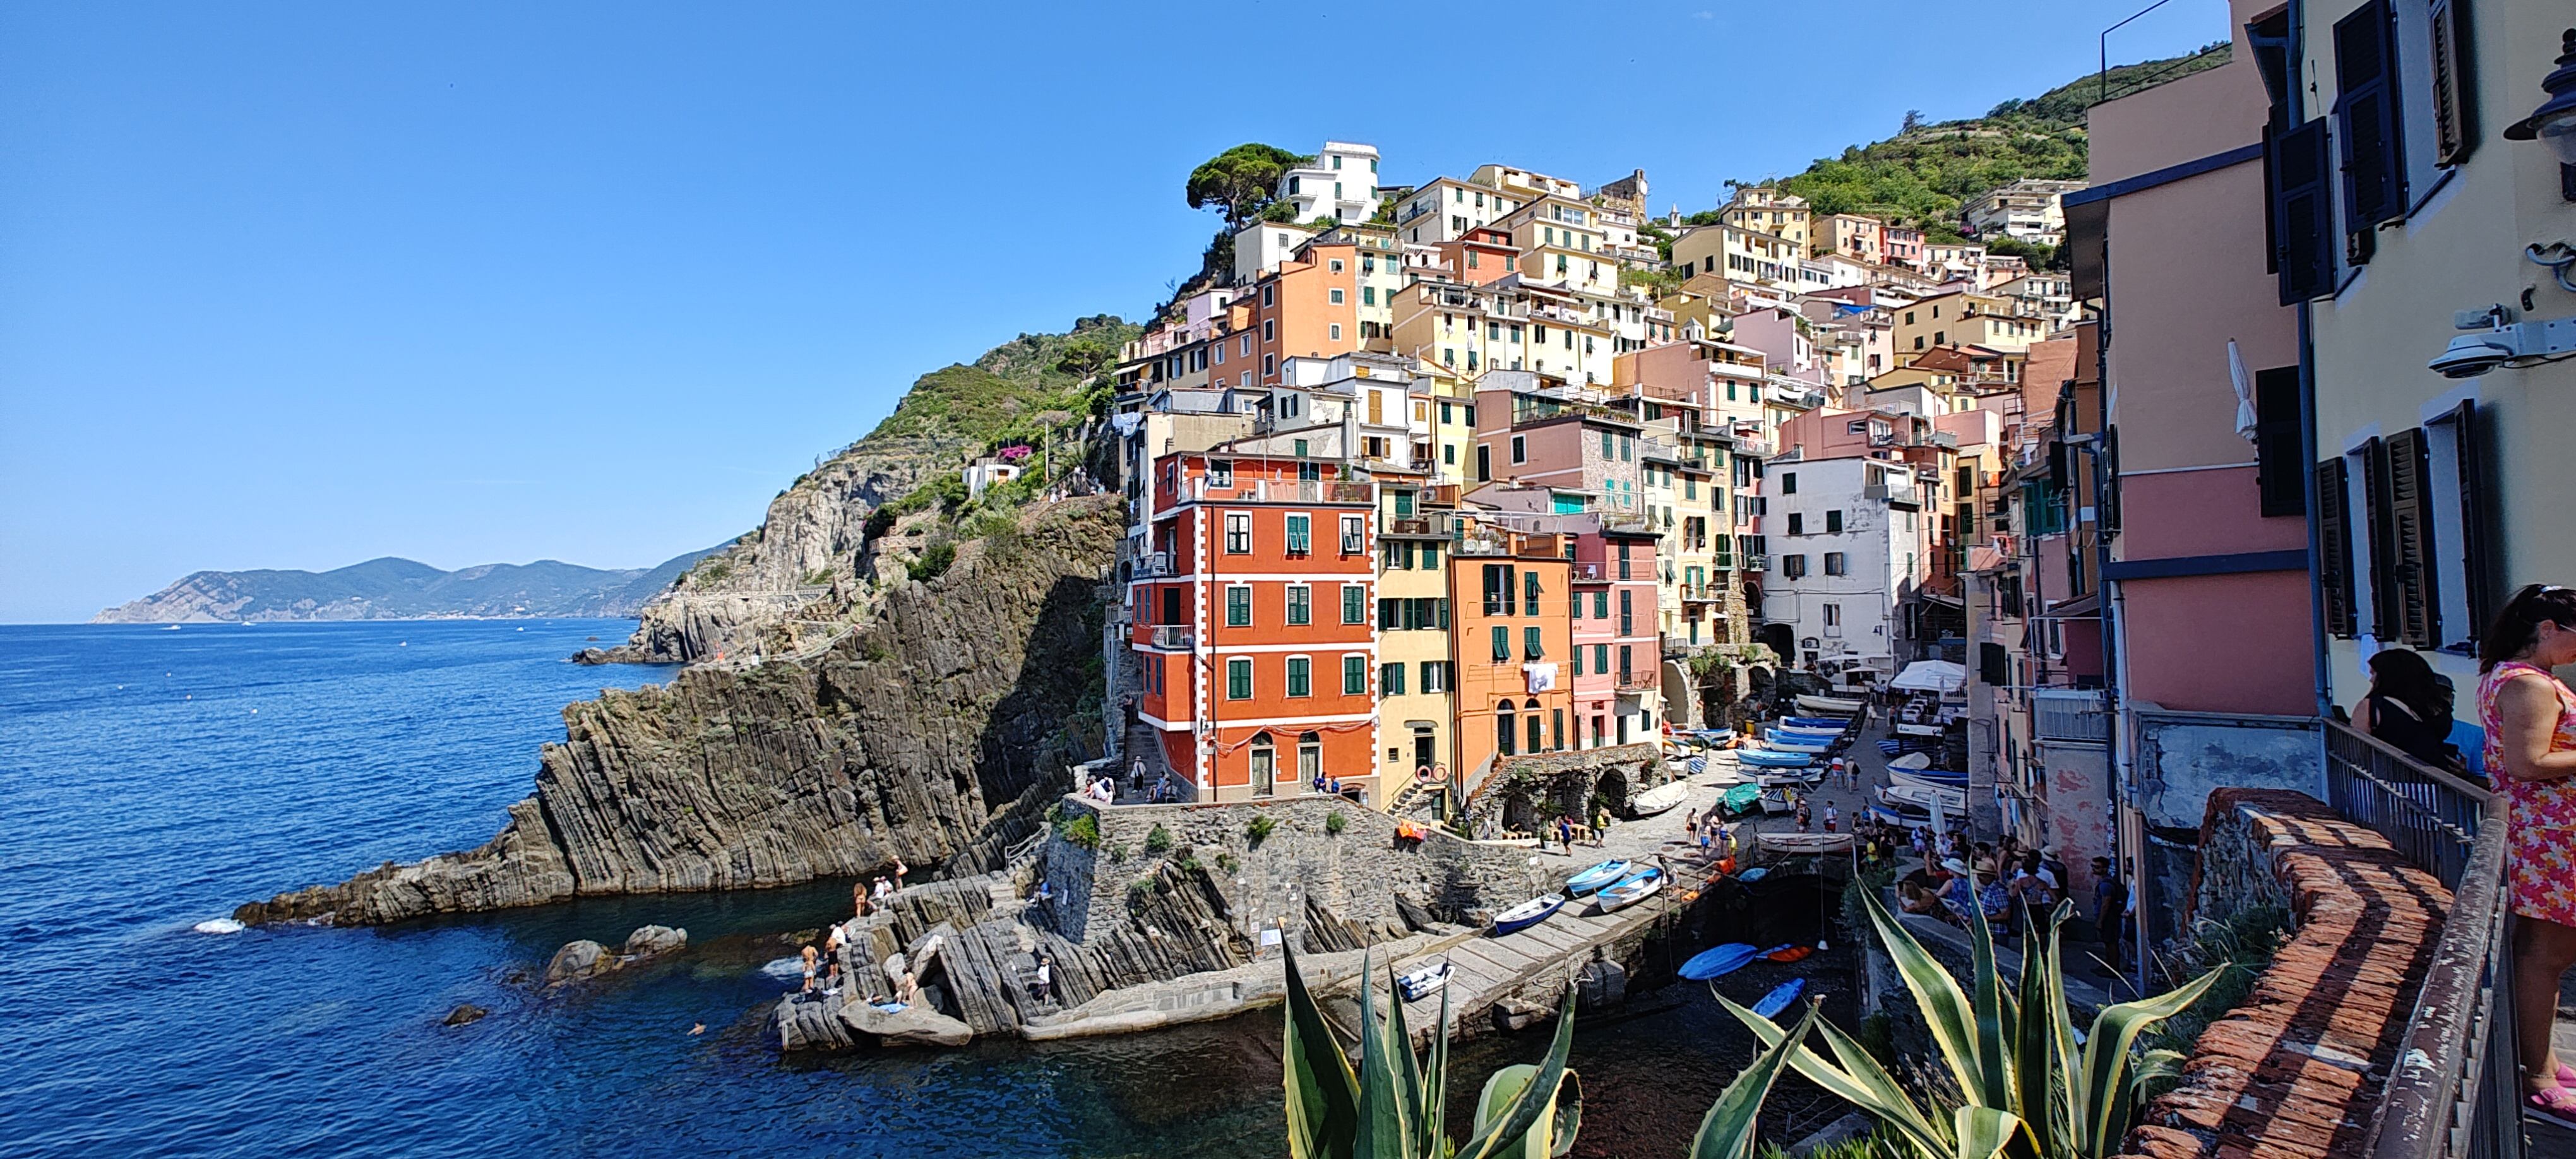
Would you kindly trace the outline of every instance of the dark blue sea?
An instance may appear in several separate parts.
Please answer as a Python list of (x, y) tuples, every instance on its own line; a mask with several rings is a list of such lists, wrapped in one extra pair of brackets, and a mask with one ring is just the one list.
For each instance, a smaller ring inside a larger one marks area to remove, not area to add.
[[(763, 969), (790, 953), (778, 935), (836, 918), (848, 885), (595, 901), (373, 929), (279, 928), (207, 933), (239, 902), (485, 841), (532, 786), (538, 744), (561, 737), (560, 707), (600, 690), (669, 679), (665, 668), (573, 666), (564, 656), (627, 636), (629, 621), (0, 627), (0, 1156), (758, 1154), (925, 1156), (1275, 1155), (1283, 1152), (1276, 1014), (1087, 1043), (785, 1058), (762, 1038), (766, 1010), (788, 983)], [(1743, 1035), (1702, 999), (1666, 1013), (1581, 1032), (1577, 1061), (1588, 1077), (1585, 1154), (1682, 1154), (1692, 1126), (1744, 1052)], [(672, 959), (567, 995), (541, 996), (527, 979), (567, 939), (615, 940), (647, 921), (687, 927), (692, 944)], [(1538, 1048), (1517, 1038), (1461, 1051), (1451, 1103), (1469, 1107), (1486, 1071)], [(447, 1011), (469, 1001), (494, 1013), (466, 1027), (442, 1026)]]

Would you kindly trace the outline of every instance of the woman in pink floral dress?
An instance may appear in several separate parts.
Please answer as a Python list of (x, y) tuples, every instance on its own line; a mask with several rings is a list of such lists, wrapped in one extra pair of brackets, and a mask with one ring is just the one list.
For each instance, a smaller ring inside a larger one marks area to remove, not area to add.
[(2576, 589), (2532, 584), (2514, 593), (2480, 643), (2479, 713), (2485, 733), (2485, 765), (2508, 800), (2508, 894), (2513, 912), (2517, 1030), (2529, 1112), (2576, 1128), (2576, 1071), (2559, 1066), (2550, 1045), (2562, 974), (2576, 963), (2576, 779), (2576, 695), (2549, 670), (2576, 661)]

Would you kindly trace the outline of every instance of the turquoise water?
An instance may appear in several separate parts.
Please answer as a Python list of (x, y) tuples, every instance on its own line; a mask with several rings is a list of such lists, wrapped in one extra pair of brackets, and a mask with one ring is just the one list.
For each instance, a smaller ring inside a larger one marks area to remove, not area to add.
[[(0, 627), (0, 1027), (0, 1152), (11, 1156), (661, 1153), (933, 1156), (1281, 1154), (1276, 1016), (1047, 1047), (995, 1042), (958, 1050), (783, 1058), (761, 1036), (767, 1010), (786, 984), (762, 969), (789, 954), (778, 933), (818, 925), (847, 904), (845, 882), (763, 892), (598, 900), (378, 929), (196, 930), (243, 901), (486, 840), (532, 784), (537, 744), (561, 737), (561, 704), (670, 676), (668, 669), (570, 666), (563, 656), (628, 634), (623, 620), (279, 625)], [(1589, 1108), (1583, 1154), (1674, 1154), (1742, 1054), (1745, 1038), (1702, 995), (1682, 987), (1654, 1014), (1579, 1033)], [(692, 946), (671, 959), (569, 994), (542, 996), (526, 980), (560, 944), (577, 936), (613, 941), (647, 921), (688, 927)], [(1542, 1045), (1524, 1037), (1462, 1050), (1453, 1105), (1469, 1106), (1484, 1072)], [(492, 1008), (490, 1018), (456, 1029), (439, 1021), (463, 1001)], [(1775, 979), (1745, 977), (1746, 1001)]]

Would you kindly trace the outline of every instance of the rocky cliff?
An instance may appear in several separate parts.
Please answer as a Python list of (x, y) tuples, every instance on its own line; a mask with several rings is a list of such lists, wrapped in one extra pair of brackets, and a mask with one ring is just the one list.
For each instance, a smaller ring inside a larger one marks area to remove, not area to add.
[(642, 610), (640, 626), (628, 644), (587, 659), (655, 663), (690, 662), (732, 652), (776, 652), (782, 630), (801, 620), (830, 622), (868, 611), (873, 597), (872, 580), (885, 578), (865, 526), (874, 510), (954, 475), (998, 441), (1064, 431), (1087, 417), (1098, 384), (1094, 379), (1138, 329), (1107, 315), (1078, 320), (1067, 334), (1022, 335), (967, 365), (953, 365), (920, 377), (879, 427), (794, 482), (773, 501), (760, 528), (703, 561)]
[(241, 906), (239, 920), (380, 923), (437, 913), (535, 904), (578, 895), (771, 886), (883, 870), (898, 856), (918, 871), (972, 872), (998, 867), (1009, 844), (1034, 829), (1068, 758), (1095, 756), (1076, 737), (1097, 731), (1101, 584), (1123, 528), (1113, 495), (1023, 509), (1009, 525), (960, 543), (954, 563), (934, 580), (891, 586), (863, 625), (813, 656), (743, 667), (693, 665), (666, 686), (607, 694), (565, 709), (566, 741), (542, 749), (535, 795), (512, 807), (508, 823), (488, 844)]

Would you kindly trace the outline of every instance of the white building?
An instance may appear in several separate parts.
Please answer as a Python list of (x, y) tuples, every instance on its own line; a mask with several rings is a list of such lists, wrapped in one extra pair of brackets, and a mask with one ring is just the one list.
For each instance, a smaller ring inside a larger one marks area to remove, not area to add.
[(1234, 279), (1239, 284), (1249, 284), (1294, 256), (1318, 231), (1282, 223), (1256, 221), (1237, 232), (1234, 243)]
[(2057, 245), (2063, 241), (2066, 226), (2060, 200), (2065, 194), (2086, 188), (2086, 182), (2075, 180), (2022, 179), (1985, 193), (1961, 207), (1965, 225), (1979, 237), (2007, 236), (2036, 244)]
[(1312, 165), (1288, 170), (1281, 178), (1274, 196), (1296, 208), (1295, 220), (1302, 223), (1321, 218), (1353, 223), (1366, 222), (1374, 216), (1381, 201), (1378, 190), (1379, 153), (1372, 145), (1327, 141)]
[(1762, 611), (1766, 622), (1789, 626), (1795, 667), (1832, 673), (1865, 668), (1890, 678), (1899, 668), (1900, 642), (1905, 638), (1903, 607), (1918, 591), (1930, 567), (1923, 539), (1922, 490), (1907, 463), (1859, 457), (1772, 460), (1765, 473), (1765, 529), (1771, 556)]

